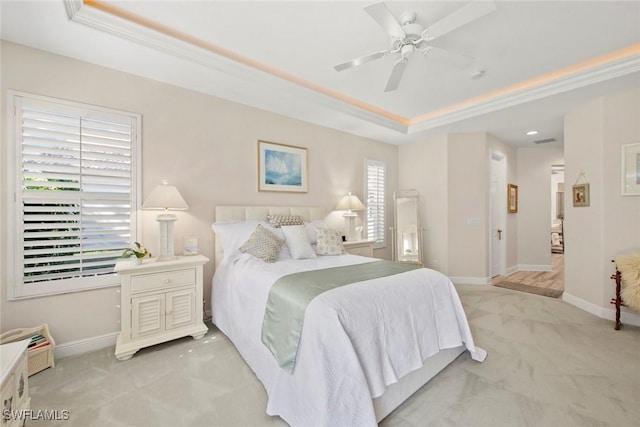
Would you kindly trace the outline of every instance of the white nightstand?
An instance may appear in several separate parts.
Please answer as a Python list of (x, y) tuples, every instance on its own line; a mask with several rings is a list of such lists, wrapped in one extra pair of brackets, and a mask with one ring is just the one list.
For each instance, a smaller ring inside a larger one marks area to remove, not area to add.
[(358, 240), (356, 241), (351, 241), (343, 242), (343, 245), (347, 253), (354, 255), (358, 255), (368, 257), (373, 257), (373, 250), (374, 240)]
[(203, 265), (210, 260), (202, 255), (178, 257), (174, 260), (160, 261), (149, 259), (138, 265), (129, 260), (116, 263), (115, 270), (121, 279), (121, 332), (117, 340), (115, 354), (119, 360), (126, 360), (132, 357), (139, 349), (189, 335), (196, 339), (202, 338), (208, 330), (203, 321)]
[(24, 420), (20, 415), (24, 416), (24, 413), (29, 410), (30, 404), (30, 399), (28, 391), (27, 349), (30, 339), (4, 344), (0, 346), (1, 401), (2, 405), (2, 413), (0, 416), (0, 422), (3, 427), (12, 427), (22, 425)]

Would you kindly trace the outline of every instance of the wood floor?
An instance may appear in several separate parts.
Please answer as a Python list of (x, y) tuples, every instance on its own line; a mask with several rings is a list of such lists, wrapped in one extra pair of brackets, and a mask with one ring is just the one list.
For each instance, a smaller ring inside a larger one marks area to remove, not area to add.
[(564, 254), (552, 254), (552, 271), (517, 271), (506, 276), (497, 276), (492, 279), (492, 283), (498, 283), (502, 281), (506, 281), (520, 283), (533, 286), (560, 290), (564, 290)]

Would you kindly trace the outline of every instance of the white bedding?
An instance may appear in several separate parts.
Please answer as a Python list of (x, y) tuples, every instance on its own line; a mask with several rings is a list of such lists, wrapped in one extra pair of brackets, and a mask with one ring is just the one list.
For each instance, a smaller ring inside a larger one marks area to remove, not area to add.
[(272, 264), (264, 263), (247, 254), (235, 254), (218, 265), (213, 281), (212, 304), (214, 322), (232, 341), (263, 384), (269, 396), (267, 414), (280, 416), (293, 426), (372, 426), (377, 424), (372, 399), (383, 394), (386, 387), (423, 365), (423, 361), (440, 350), (465, 345), (475, 360), (482, 361), (487, 353), (475, 347), (463, 309), (454, 287), (447, 277), (433, 270), (421, 269), (337, 288), (319, 295), (307, 307), (295, 370), (292, 375), (280, 368), (271, 354), (261, 342), (261, 329), (269, 288), (278, 277), (295, 272), (367, 262), (373, 259), (353, 255), (327, 256), (304, 260), (282, 259)]

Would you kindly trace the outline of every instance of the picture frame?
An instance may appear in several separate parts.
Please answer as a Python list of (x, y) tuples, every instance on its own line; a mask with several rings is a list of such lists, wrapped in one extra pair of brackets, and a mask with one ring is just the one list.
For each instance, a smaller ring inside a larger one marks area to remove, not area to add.
[(621, 195), (626, 196), (640, 195), (640, 143), (622, 144), (621, 151)]
[(262, 192), (280, 192), (303, 193), (308, 192), (308, 152), (307, 148), (259, 140), (258, 143), (258, 190)]
[(508, 184), (508, 188), (507, 195), (508, 199), (507, 201), (508, 213), (518, 213), (518, 186), (514, 184)]
[(573, 185), (572, 195), (573, 205), (575, 207), (586, 207), (590, 206), (590, 191), (588, 183), (584, 183), (578, 184)]

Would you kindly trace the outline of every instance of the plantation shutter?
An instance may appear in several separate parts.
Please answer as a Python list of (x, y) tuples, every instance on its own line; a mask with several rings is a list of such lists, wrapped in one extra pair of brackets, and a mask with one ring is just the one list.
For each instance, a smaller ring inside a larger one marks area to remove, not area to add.
[(370, 160), (366, 160), (366, 187), (365, 192), (367, 201), (366, 212), (366, 216), (367, 238), (375, 240), (374, 247), (385, 247), (385, 189), (386, 167), (384, 162)]
[(135, 148), (139, 118), (131, 114), (119, 114), (109, 111), (39, 99), (16, 97), (15, 112), (19, 159), (18, 164), (20, 180), (16, 203), (19, 231), (16, 260), (19, 280), (15, 296), (38, 295), (117, 284), (113, 270), (116, 260), (126, 248), (130, 247), (135, 235)]

